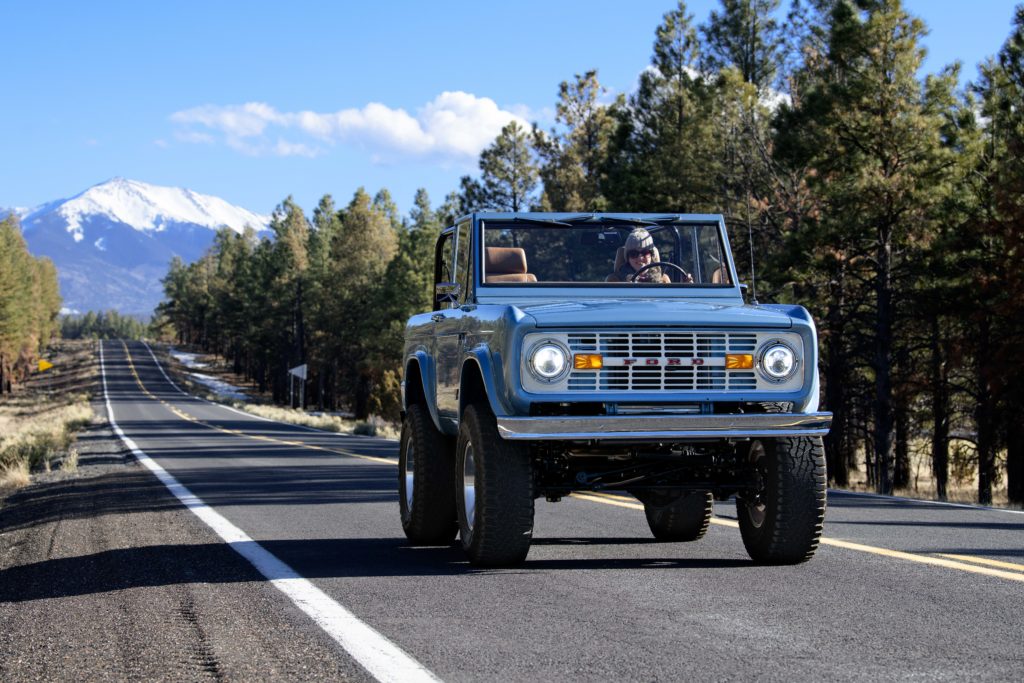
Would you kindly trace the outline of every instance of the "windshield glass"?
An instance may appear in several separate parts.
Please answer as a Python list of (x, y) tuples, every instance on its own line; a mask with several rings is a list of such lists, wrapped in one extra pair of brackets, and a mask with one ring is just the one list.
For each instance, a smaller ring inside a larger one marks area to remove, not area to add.
[(630, 224), (565, 226), (507, 223), (485, 223), (483, 233), (483, 285), (541, 286), (547, 284), (596, 286), (731, 286), (731, 280), (717, 224), (675, 224), (638, 227)]

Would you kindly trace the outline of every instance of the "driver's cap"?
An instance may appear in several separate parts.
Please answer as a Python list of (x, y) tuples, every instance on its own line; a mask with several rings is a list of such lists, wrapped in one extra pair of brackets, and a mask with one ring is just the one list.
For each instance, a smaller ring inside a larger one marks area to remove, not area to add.
[(648, 231), (643, 228), (635, 228), (628, 236), (625, 243), (625, 250), (627, 253), (632, 250), (640, 251), (650, 249), (654, 246), (653, 239)]

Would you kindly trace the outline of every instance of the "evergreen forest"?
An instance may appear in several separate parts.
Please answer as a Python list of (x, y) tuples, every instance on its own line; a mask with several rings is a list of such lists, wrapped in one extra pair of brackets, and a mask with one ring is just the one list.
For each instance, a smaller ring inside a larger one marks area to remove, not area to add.
[(28, 251), (17, 216), (9, 215), (0, 221), (0, 397), (11, 392), (13, 384), (28, 375), (42, 352), (59, 329), (58, 317), (61, 305), (56, 268), (50, 259), (33, 257)]
[(146, 337), (149, 332), (149, 324), (129, 315), (122, 315), (115, 310), (107, 310), (98, 312), (92, 311), (79, 315), (65, 315), (60, 317), (60, 336), (65, 339), (84, 339), (105, 340), (128, 339), (138, 340)]
[[(479, 174), (467, 176), (437, 205), (420, 189), (408, 216), (400, 215), (388, 191), (357, 190), (344, 206), (325, 194), (310, 215), (289, 197), (273, 213), (271, 240), (221, 229), (208, 253), (196, 263), (172, 262), (158, 316), (180, 341), (223, 356), (282, 403), (288, 399), (287, 368), (309, 364), (307, 399), (316, 407), (398, 417), (403, 327), (409, 315), (431, 309), (434, 244), (440, 229), (471, 210), (619, 211), (725, 214), (740, 274), (762, 301), (799, 303), (810, 309), (819, 327), (823, 408), (835, 413), (826, 445), (830, 482), (846, 486), (854, 468), (865, 469), (869, 486), (887, 494), (921, 476), (933, 478), (938, 498), (945, 498), (952, 477), (977, 476), (978, 501), (991, 503), (993, 487), (1005, 481), (1011, 503), (1024, 504), (1024, 423), (1015, 412), (1024, 404), (1024, 299), (1018, 293), (1024, 272), (1024, 6), (1018, 6), (974, 81), (961, 86), (961, 64), (922, 74), (927, 27), (892, 0), (726, 0), (700, 24), (680, 1), (655, 28), (651, 62), (630, 94), (610, 97), (595, 70), (575, 75), (557, 86), (553, 129), (509, 123), (479, 157)], [(46, 313), (0, 332), (0, 354), (11, 360), (41, 332)], [(37, 268), (38, 279), (9, 278), (0, 269), (0, 308), (8, 298), (9, 280), (44, 288), (45, 265), (23, 260), (22, 269)], [(922, 475), (911, 463), (923, 461), (930, 466)]]

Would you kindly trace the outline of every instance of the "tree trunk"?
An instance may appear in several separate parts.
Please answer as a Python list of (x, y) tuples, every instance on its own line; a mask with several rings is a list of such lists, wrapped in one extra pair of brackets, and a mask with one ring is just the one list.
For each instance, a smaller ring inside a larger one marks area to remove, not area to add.
[(837, 286), (833, 293), (832, 300), (826, 316), (826, 322), (829, 331), (826, 345), (827, 361), (825, 368), (825, 399), (827, 407), (834, 414), (831, 428), (824, 440), (826, 451), (826, 468), (830, 479), (838, 486), (847, 486), (849, 482), (849, 469), (845, 452), (846, 432), (846, 356), (844, 346), (844, 329), (842, 317), (842, 308), (844, 304), (844, 278), (841, 273), (837, 278)]
[(372, 388), (372, 378), (366, 373), (361, 373), (358, 377), (355, 395), (354, 407), (355, 419), (360, 420), (366, 420), (369, 416), (369, 399)]
[(324, 411), (325, 409), (324, 399), (325, 379), (324, 367), (321, 367), (317, 374), (317, 406), (319, 411)]
[(978, 345), (977, 372), (978, 394), (975, 416), (977, 431), (978, 481), (978, 502), (984, 506), (992, 503), (992, 488), (995, 476), (996, 434), (996, 408), (987, 365), (992, 358), (990, 321), (986, 317), (980, 323), (978, 333)]
[(946, 361), (942, 341), (938, 315), (933, 315), (931, 321), (931, 333), (930, 337), (931, 356), (932, 420), (933, 424), (932, 447), (932, 471), (936, 484), (936, 493), (939, 500), (946, 500), (948, 495), (949, 436), (950, 420), (948, 363)]
[(892, 371), (893, 319), (891, 273), (892, 254), (889, 227), (880, 228), (880, 245), (878, 251), (878, 272), (876, 278), (877, 315), (876, 343), (874, 364), (875, 376), (874, 421), (874, 448), (878, 472), (877, 492), (891, 496), (893, 488), (893, 409), (891, 375)]
[(1019, 419), (1015, 419), (1016, 416), (1012, 416), (1007, 425), (1007, 458), (1006, 462), (1008, 493), (1008, 499), (1011, 504), (1024, 505), (1024, 429)]
[(910, 483), (909, 432), (909, 417), (907, 408), (901, 401), (895, 414), (895, 463), (893, 483), (893, 489), (905, 489), (909, 487)]

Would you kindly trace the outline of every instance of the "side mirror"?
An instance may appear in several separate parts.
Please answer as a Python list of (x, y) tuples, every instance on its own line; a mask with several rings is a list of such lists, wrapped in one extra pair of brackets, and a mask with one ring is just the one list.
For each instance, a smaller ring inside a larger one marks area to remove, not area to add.
[(454, 282), (440, 282), (435, 285), (435, 303), (454, 303), (458, 301), (458, 298), (461, 293), (461, 284)]
[(748, 285), (745, 283), (739, 283), (739, 287), (741, 291), (741, 296), (744, 302), (748, 302)]

